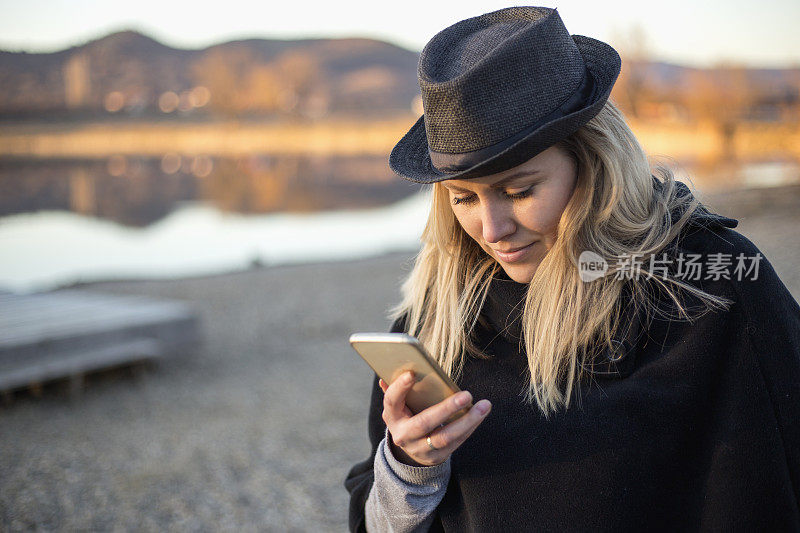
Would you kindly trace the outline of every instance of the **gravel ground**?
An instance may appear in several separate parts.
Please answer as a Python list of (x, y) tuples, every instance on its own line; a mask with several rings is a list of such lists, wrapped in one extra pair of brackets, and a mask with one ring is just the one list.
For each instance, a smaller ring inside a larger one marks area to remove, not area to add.
[[(84, 288), (122, 294), (134, 293), (185, 300), (201, 312), (205, 341), (195, 352), (178, 354), (136, 373), (124, 368), (91, 376), (82, 395), (70, 400), (63, 383), (46, 386), (40, 397), (20, 391), (0, 411), (0, 530), (243, 531), (346, 531), (348, 495), (341, 484), (350, 466), (367, 455), (366, 410), (372, 373), (347, 344), (349, 332), (387, 329), (386, 307), (397, 299), (399, 281), (410, 266), (410, 255), (397, 254), (365, 261), (259, 269), (236, 274), (186, 280), (96, 283)], [(796, 298), (800, 298), (800, 209), (792, 202), (780, 209), (765, 209), (742, 218), (739, 230), (756, 243), (768, 257)], [(720, 212), (735, 216), (718, 203)]]

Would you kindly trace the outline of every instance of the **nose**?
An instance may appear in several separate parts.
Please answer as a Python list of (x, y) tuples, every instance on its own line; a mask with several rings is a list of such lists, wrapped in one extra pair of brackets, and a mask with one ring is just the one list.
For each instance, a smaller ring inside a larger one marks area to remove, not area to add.
[(482, 222), (482, 234), (485, 241), (489, 243), (495, 243), (513, 234), (516, 229), (516, 225), (511, 210), (500, 202), (487, 201), (483, 203)]

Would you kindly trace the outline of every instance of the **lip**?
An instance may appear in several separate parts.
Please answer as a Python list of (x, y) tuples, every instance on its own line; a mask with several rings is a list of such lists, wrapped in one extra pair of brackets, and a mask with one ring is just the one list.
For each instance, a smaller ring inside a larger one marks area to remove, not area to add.
[(498, 258), (504, 262), (509, 263), (517, 262), (521, 260), (527, 253), (537, 241), (535, 241), (525, 246), (509, 250), (504, 252), (499, 250), (493, 249)]

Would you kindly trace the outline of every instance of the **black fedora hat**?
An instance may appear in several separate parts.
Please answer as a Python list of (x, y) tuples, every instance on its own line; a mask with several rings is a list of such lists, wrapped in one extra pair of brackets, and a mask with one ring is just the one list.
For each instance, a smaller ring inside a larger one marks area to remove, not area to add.
[(436, 34), (421, 52), (418, 70), (424, 113), (392, 150), (388, 163), (393, 171), (412, 182), (429, 183), (450, 179), (468, 179), (497, 173), (518, 166), (573, 133), (597, 114), (606, 102), (621, 68), (621, 59), (612, 46), (592, 38), (569, 34), (555, 9), (540, 7), (512, 7), (461, 21)]

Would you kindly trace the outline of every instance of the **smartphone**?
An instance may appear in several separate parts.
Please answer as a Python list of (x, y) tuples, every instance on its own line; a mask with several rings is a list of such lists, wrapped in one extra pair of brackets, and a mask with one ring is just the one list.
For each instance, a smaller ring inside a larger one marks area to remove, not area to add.
[[(410, 335), (402, 333), (356, 333), (351, 335), (349, 341), (358, 354), (363, 358), (379, 377), (389, 384), (408, 370), (413, 371), (415, 383), (407, 394), (406, 403), (411, 412), (415, 414), (442, 401), (460, 390), (439, 365), (432, 359), (418, 339)], [(445, 423), (452, 422), (467, 412), (472, 407), (471, 403), (451, 416)]]

